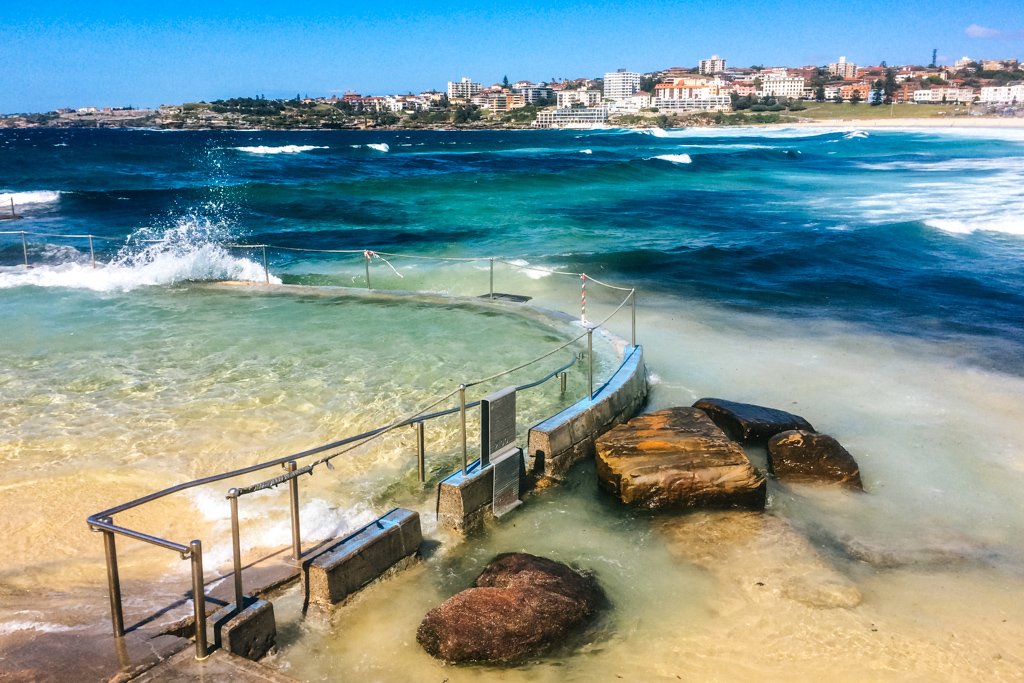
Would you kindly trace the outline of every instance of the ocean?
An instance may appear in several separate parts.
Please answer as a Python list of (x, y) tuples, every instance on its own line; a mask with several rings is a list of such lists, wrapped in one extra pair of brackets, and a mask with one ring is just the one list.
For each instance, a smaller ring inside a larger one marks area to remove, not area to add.
[[(637, 291), (637, 335), (651, 370), (650, 410), (712, 396), (787, 409), (838, 438), (860, 463), (866, 494), (771, 484), (767, 514), (718, 513), (654, 516), (623, 510), (595, 489), (592, 465), (580, 465), (565, 485), (540, 492), (484, 537), (442, 544), (429, 560), (328, 616), (302, 616), (294, 589), (277, 604), (281, 645), (269, 664), (302, 680), (478, 680), (498, 675), (494, 669), (443, 667), (416, 646), (415, 628), (425, 611), (468, 583), (495, 553), (517, 549), (547, 555), (595, 572), (614, 605), (581, 647), (500, 673), (503, 680), (820, 680), (1013, 680), (1024, 673), (1024, 521), (1021, 423), (1024, 394), (1024, 131), (1017, 129), (858, 130), (821, 128), (553, 131), (329, 131), (319, 132), (52, 130), (0, 131), (0, 212), (13, 205), (23, 219), (1, 222), (0, 263), (0, 478), (8, 552), (0, 560), (0, 634), (60, 635), (107, 626), (102, 540), (85, 527), (86, 515), (165, 486), (315, 446), (405, 415), (465, 381), (526, 362), (579, 334), (579, 325), (512, 304), (483, 309), (454, 298), (487, 294), (493, 268), (494, 290), (533, 297), (531, 304), (580, 317), (581, 274)], [(430, 490), (418, 486), (406, 436), (400, 435), (310, 479), (303, 509), (304, 534), (327, 536), (356, 527), (389, 503), (414, 506), (434, 534)], [(120, 545), (127, 608), (141, 618), (147, 606), (187, 589), (187, 563), (125, 540)], [(227, 507), (221, 491), (211, 489), (133, 515), (131, 523), (178, 540), (225, 533)], [(576, 398), (587, 382), (581, 363), (565, 396), (551, 387), (521, 397), (520, 428)], [(433, 477), (458, 465), (458, 430), (454, 422), (430, 428)], [(449, 300), (336, 297), (329, 287), (365, 288), (368, 270), (373, 290), (439, 291)], [(288, 544), (287, 510), (245, 517), (265, 543)], [(587, 318), (599, 321), (621, 302), (621, 292), (591, 283), (586, 290)], [(598, 376), (615, 368), (615, 345), (600, 340)], [(514, 375), (525, 383), (564, 361), (557, 356)], [(621, 312), (608, 323), (615, 335), (629, 340), (630, 316)], [(227, 563), (231, 550), (211, 543), (209, 572)], [(266, 282), (311, 286), (303, 291), (259, 287)], [(219, 280), (251, 281), (252, 287), (217, 287)]]

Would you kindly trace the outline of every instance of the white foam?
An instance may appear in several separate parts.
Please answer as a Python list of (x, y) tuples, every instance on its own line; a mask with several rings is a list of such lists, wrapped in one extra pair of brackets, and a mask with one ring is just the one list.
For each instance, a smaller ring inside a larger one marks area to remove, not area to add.
[(248, 153), (265, 155), (272, 154), (295, 154), (320, 149), (329, 149), (329, 146), (299, 145), (285, 145), (281, 146), (245, 146), (235, 147), (236, 150)]
[(952, 234), (971, 234), (977, 232), (997, 232), (1024, 236), (1024, 224), (1019, 217), (995, 217), (967, 222), (963, 220), (934, 218), (924, 220), (925, 225)]
[(859, 130), (855, 130), (849, 132), (842, 137), (846, 139), (868, 138), (868, 133), (864, 131)]
[(527, 261), (522, 259), (508, 259), (507, 263), (514, 266), (524, 274), (531, 279), (538, 280), (549, 276), (559, 269), (558, 267), (549, 269), (533, 266)]
[(18, 621), (0, 622), (0, 635), (9, 635), (17, 632), (26, 631), (34, 631), (40, 633), (54, 633), (78, 630), (84, 627), (71, 626), (47, 622), (29, 621), (20, 620)]
[(365, 147), (381, 152), (387, 152), (391, 149), (387, 143), (369, 143)]
[[(263, 266), (248, 258), (232, 253), (220, 243), (228, 236), (225, 227), (202, 217), (191, 215), (179, 219), (175, 226), (160, 232), (153, 229), (141, 229), (129, 238), (128, 244), (108, 263), (93, 268), (86, 255), (69, 251), (64, 247), (43, 246), (43, 257), (64, 259), (62, 263), (38, 265), (27, 269), (21, 266), (0, 268), (0, 289), (23, 286), (58, 287), (104, 291), (128, 291), (143, 286), (166, 285), (190, 281), (238, 280), (243, 281), (266, 281)], [(280, 284), (280, 278), (270, 275), (270, 283)]]
[(591, 149), (584, 149), (579, 151), (579, 153), (589, 155), (593, 154), (593, 150)]
[(672, 154), (658, 155), (651, 158), (670, 162), (677, 164), (692, 164), (692, 159), (689, 154)]
[(60, 197), (62, 193), (58, 191), (40, 190), (34, 191), (10, 192), (0, 193), (0, 209), (10, 206), (12, 199), (16, 207), (24, 205), (53, 203), (59, 201)]

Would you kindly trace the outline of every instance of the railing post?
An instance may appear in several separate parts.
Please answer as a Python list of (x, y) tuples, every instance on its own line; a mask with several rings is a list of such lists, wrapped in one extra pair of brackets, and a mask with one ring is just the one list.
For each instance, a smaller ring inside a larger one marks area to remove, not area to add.
[(24, 264), (26, 268), (29, 266), (27, 250), (27, 246), (26, 235), (25, 231), (20, 231), (23, 248)]
[(585, 273), (580, 274), (581, 280), (581, 324), (586, 326), (586, 285), (587, 277)]
[(268, 266), (266, 249), (266, 245), (261, 245), (262, 249), (262, 260), (265, 273), (265, 278), (266, 284), (269, 284), (269, 273)]
[(96, 265), (94, 249), (93, 241), (93, 237), (90, 233), (88, 236), (90, 252), (91, 262), (92, 268), (95, 269)]
[(560, 393), (563, 394), (567, 391), (567, 374), (564, 370), (563, 372), (559, 373), (560, 385)]
[(11, 214), (12, 218), (16, 217), (14, 200), (12, 196), (10, 199), (11, 209)]
[(192, 572), (195, 633), (195, 651), (197, 660), (203, 660), (207, 658), (206, 614), (202, 554), (202, 545), (200, 540), (193, 540), (190, 544), (190, 553)]
[(490, 282), (489, 297), (492, 301), (494, 298), (494, 259), (493, 257), (489, 259), (490, 261)]
[(631, 292), (632, 324), (631, 341), (631, 345), (635, 347), (636, 345), (636, 291), (634, 287)]
[(235, 607), (236, 614), (244, 608), (244, 598), (242, 580), (242, 575), (238, 505), (239, 492), (237, 488), (231, 488), (227, 494), (230, 501), (233, 561)]
[[(104, 546), (107, 566), (109, 595), (113, 630), (116, 637), (122, 637), (125, 633), (118, 567), (114, 532), (103, 528)], [(111, 524), (112, 518), (106, 518), (99, 521)]]
[(418, 472), (419, 483), (425, 483), (426, 472), (425, 461), (425, 428), (423, 420), (412, 423), (416, 433)]
[(588, 339), (588, 368), (589, 394), (592, 401), (594, 394), (594, 383), (593, 360), (593, 343), (592, 339), (593, 335), (593, 328), (589, 327), (587, 335)]
[(459, 389), (460, 411), (462, 450), (462, 473), (464, 477), (467, 472), (467, 462), (468, 458), (467, 441), (466, 414), (466, 402), (465, 398), (466, 384), (460, 384)]
[(371, 257), (369, 251), (364, 251), (364, 260), (366, 279), (366, 287), (368, 290), (371, 289), (370, 276), (370, 263)]
[[(301, 559), (301, 532), (299, 512), (299, 495), (298, 478), (293, 476), (289, 481), (290, 502), (291, 510), (292, 542), (292, 553), (293, 559), (298, 563)], [(294, 461), (289, 461), (285, 464), (286, 470), (290, 473), (294, 473), (297, 468), (297, 463)]]

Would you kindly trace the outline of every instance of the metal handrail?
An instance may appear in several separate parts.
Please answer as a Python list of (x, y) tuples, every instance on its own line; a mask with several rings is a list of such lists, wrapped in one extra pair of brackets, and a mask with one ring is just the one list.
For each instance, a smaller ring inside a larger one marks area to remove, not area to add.
[[(422, 436), (422, 422), (459, 412), (465, 413), (466, 408), (479, 406), (480, 400), (454, 408), (428, 413), (424, 411), (453, 396), (452, 391), (412, 416), (394, 423), (297, 453), (247, 467), (178, 484), (89, 516), (86, 523), (93, 532), (103, 532), (110, 596), (112, 623), (115, 636), (121, 638), (125, 633), (115, 539), (115, 533), (179, 553), (180, 558), (192, 560), (193, 602), (196, 658), (202, 660), (208, 656), (201, 540), (192, 540), (187, 546), (155, 536), (114, 524), (112, 516), (181, 491), (233, 478), (283, 464), (289, 470), (286, 474), (244, 489), (231, 488), (233, 527), (233, 544), (236, 572), (236, 609), (242, 606), (239, 551), (238, 547), (237, 500), (239, 496), (288, 482), (292, 483), (293, 557), (298, 561), (301, 551), (298, 535), (298, 497), (295, 479), (300, 475), (309, 472), (318, 464), (324, 463), (378, 436), (403, 426), (415, 424)], [(577, 361), (574, 356), (571, 361), (548, 373), (540, 379), (515, 387), (517, 391), (537, 386), (564, 372)], [(332, 450), (355, 443), (352, 448), (321, 459), (300, 469), (295, 468), (297, 460)], [(420, 439), (419, 468), (422, 478), (422, 439)], [(530, 362), (534, 363), (550, 356), (550, 352)], [(465, 428), (463, 424), (463, 448), (465, 452)], [(466, 385), (460, 385), (460, 394)]]
[[(115, 515), (182, 491), (235, 478), (277, 466), (285, 466), (287, 473), (244, 488), (232, 488), (228, 496), (232, 501), (233, 535), (236, 575), (236, 608), (242, 608), (240, 565), (238, 546), (237, 501), (240, 496), (288, 483), (291, 493), (293, 544), (293, 556), (298, 562), (301, 552), (298, 512), (298, 476), (312, 471), (319, 464), (330, 466), (331, 460), (399, 427), (413, 425), (417, 431), (418, 469), (421, 482), (425, 481), (424, 422), (457, 413), (461, 415), (463, 474), (467, 472), (466, 410), (480, 405), (480, 401), (465, 402), (465, 390), (520, 370), (547, 358), (587, 337), (589, 399), (594, 398), (593, 331), (602, 327), (628, 303), (632, 304), (632, 346), (636, 346), (636, 290), (604, 283), (584, 274), (525, 265), (497, 257), (458, 258), (454, 257), (438, 257), (360, 250), (301, 249), (262, 244), (228, 244), (228, 248), (261, 249), (265, 278), (269, 284), (267, 249), (329, 253), (362, 254), (365, 262), (368, 289), (371, 261), (375, 258), (383, 261), (401, 278), (400, 273), (383, 256), (468, 263), (487, 260), (490, 264), (490, 298), (494, 299), (494, 262), (517, 268), (554, 274), (577, 276), (583, 280), (580, 322), (585, 332), (534, 359), (485, 378), (465, 383), (412, 415), (387, 425), (299, 452), (246, 467), (178, 484), (91, 515), (86, 520), (90, 530), (103, 533), (114, 635), (121, 638), (125, 633), (115, 539), (120, 535), (176, 552), (183, 559), (191, 559), (196, 659), (207, 657), (206, 608), (201, 540), (193, 540), (186, 545), (116, 524), (113, 519)], [(586, 285), (587, 281), (615, 290), (628, 293), (610, 314), (596, 324), (586, 321)], [(27, 236), (88, 239), (94, 269), (96, 264), (93, 240), (115, 241), (114, 239), (89, 235), (0, 231), (0, 235), (21, 235), (25, 267), (29, 266)], [(566, 386), (566, 370), (578, 361), (574, 358), (538, 379), (515, 387), (516, 391), (528, 390), (560, 375), (562, 393)], [(460, 394), (458, 407), (427, 412), (456, 394)], [(300, 468), (298, 460), (338, 450)], [(146, 242), (165, 242), (169, 240), (146, 240)]]

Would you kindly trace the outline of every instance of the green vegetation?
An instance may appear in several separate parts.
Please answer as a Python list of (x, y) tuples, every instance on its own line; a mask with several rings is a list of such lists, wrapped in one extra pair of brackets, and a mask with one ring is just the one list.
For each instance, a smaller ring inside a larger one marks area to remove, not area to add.
[(957, 116), (969, 114), (969, 107), (964, 106), (899, 103), (874, 107), (865, 107), (850, 103), (816, 102), (807, 102), (805, 110), (800, 112), (800, 117), (812, 119), (870, 119), (893, 118), (925, 118)]

